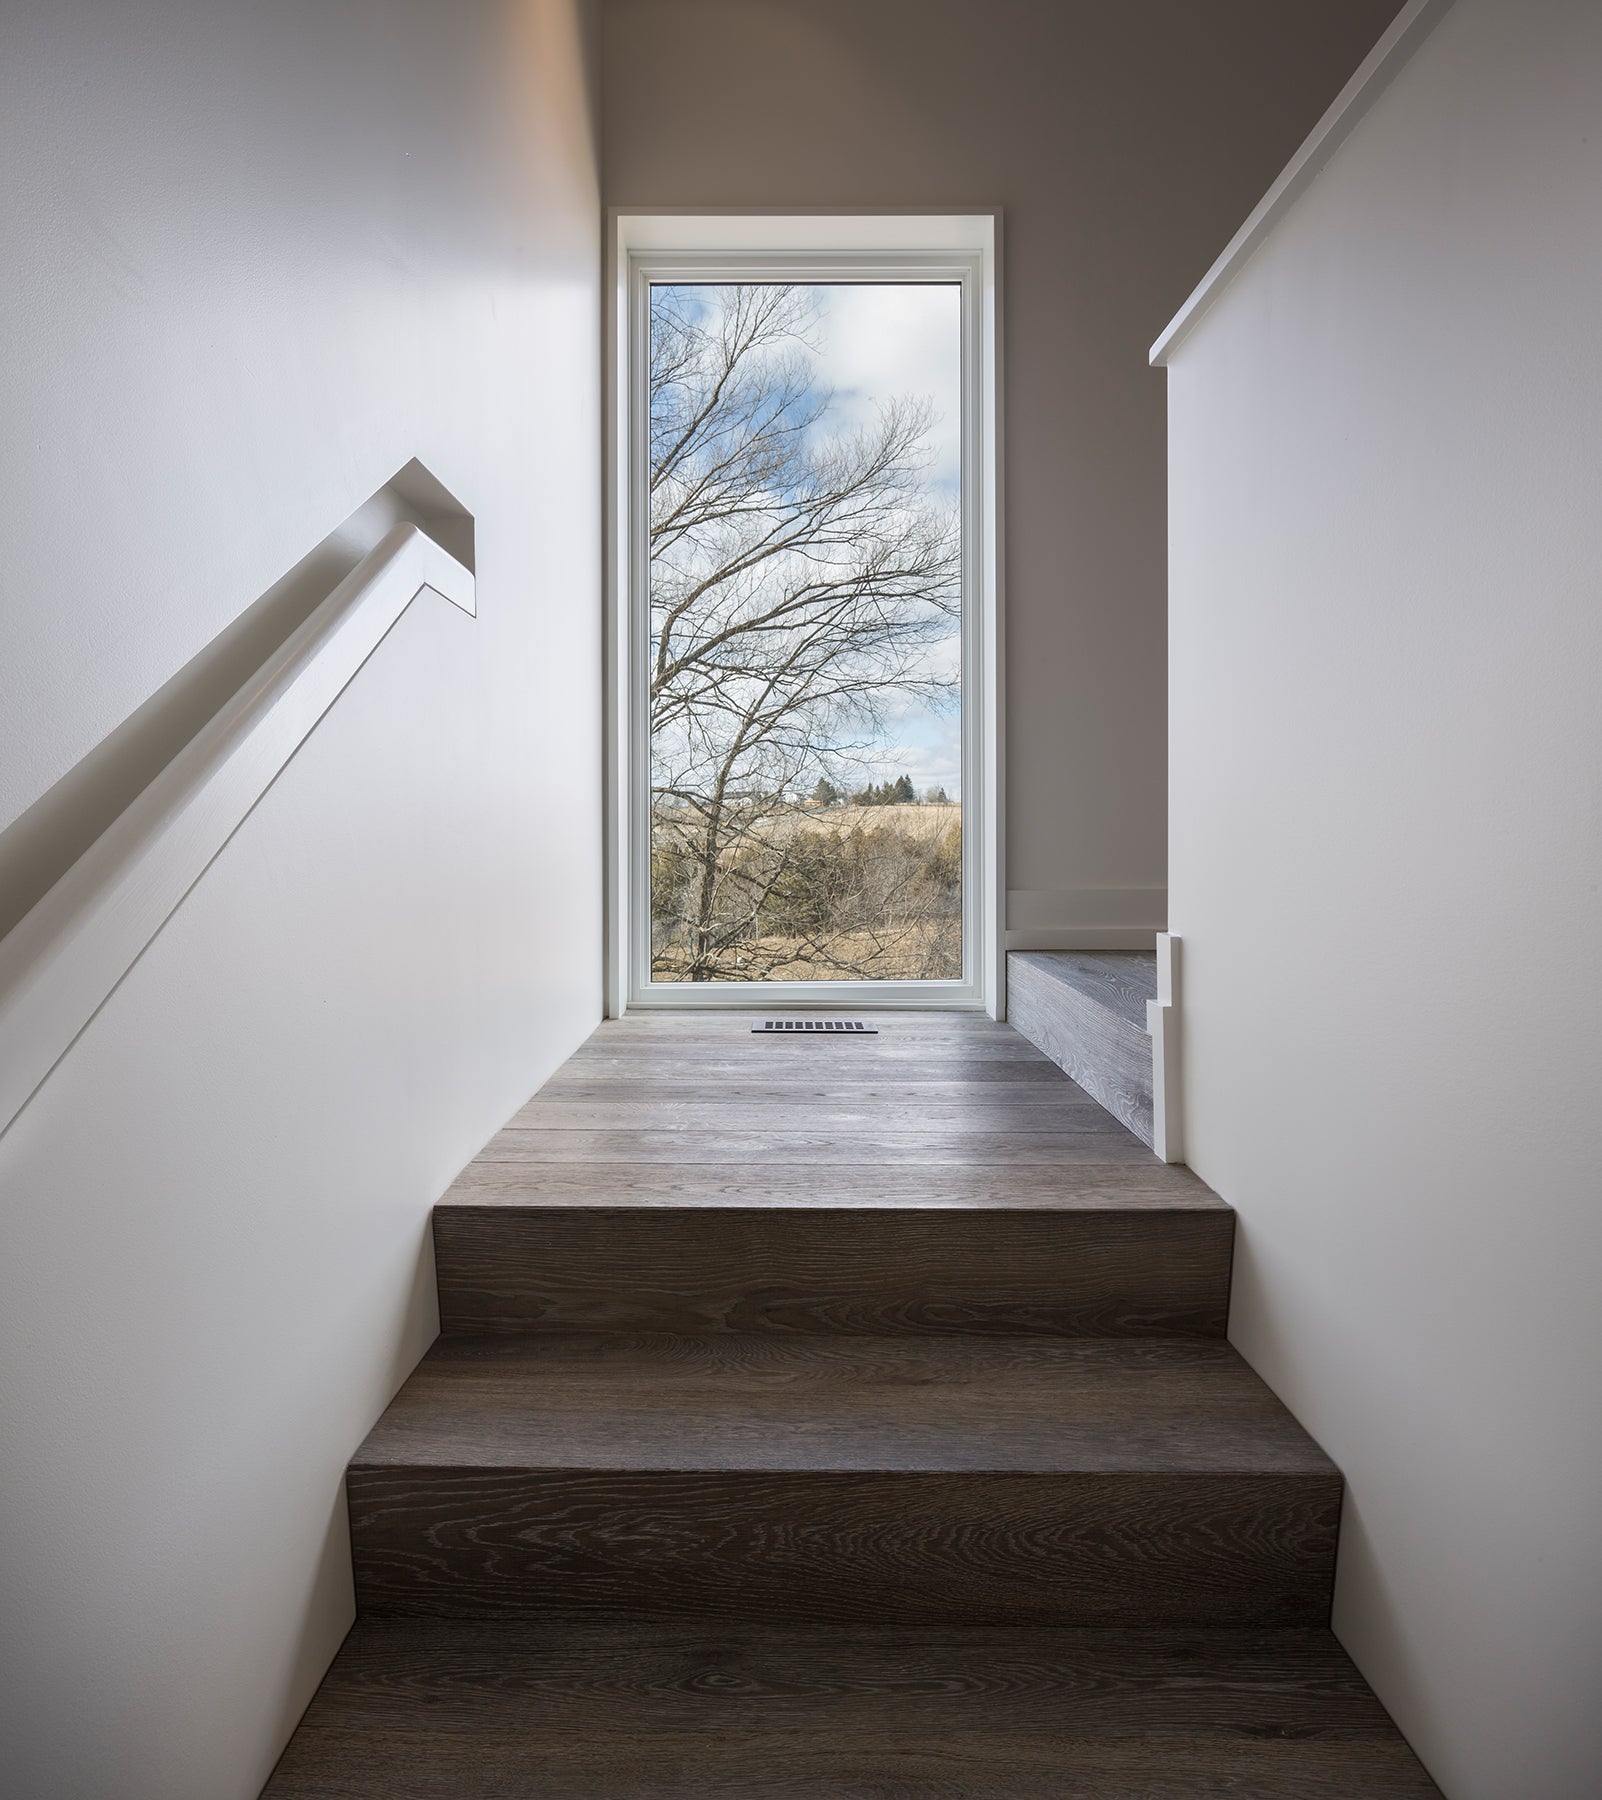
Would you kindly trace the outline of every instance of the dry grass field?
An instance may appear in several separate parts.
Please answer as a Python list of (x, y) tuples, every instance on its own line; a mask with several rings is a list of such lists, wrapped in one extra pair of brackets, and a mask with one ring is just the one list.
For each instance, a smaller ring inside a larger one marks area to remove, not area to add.
[(790, 812), (763, 823), (763, 829), (779, 844), (796, 831), (828, 832), (842, 837), (859, 828), (867, 834), (887, 829), (904, 834), (912, 840), (932, 844), (937, 842), (954, 826), (961, 828), (961, 806), (956, 802), (867, 805), (847, 802)]
[[(876, 933), (845, 934), (832, 946), (840, 961), (833, 966), (803, 959), (810, 947), (803, 941), (769, 937), (760, 943), (761, 973), (755, 979), (769, 981), (798, 981), (866, 978), (857, 971), (871, 967), (870, 979), (893, 980), (920, 979), (958, 979), (961, 975), (960, 918), (949, 932), (941, 927), (909, 926)], [(785, 950), (795, 950), (797, 957), (785, 961)]]
[[(653, 977), (658, 980), (798, 981), (815, 980), (956, 980), (962, 973), (961, 898), (961, 806), (945, 802), (873, 805), (842, 803), (753, 817), (723, 843), (711, 872), (697, 848), (694, 826), (683, 815), (659, 814), (652, 830)], [(716, 891), (715, 932), (697, 931), (687, 921), (701, 916), (701, 893), (708, 881)]]

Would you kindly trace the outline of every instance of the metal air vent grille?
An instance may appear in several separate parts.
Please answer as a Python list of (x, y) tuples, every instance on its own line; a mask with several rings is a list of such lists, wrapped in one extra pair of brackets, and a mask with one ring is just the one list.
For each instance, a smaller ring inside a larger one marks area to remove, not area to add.
[(764, 1018), (753, 1022), (752, 1033), (787, 1033), (802, 1032), (848, 1034), (877, 1034), (877, 1026), (858, 1019), (787, 1018)]

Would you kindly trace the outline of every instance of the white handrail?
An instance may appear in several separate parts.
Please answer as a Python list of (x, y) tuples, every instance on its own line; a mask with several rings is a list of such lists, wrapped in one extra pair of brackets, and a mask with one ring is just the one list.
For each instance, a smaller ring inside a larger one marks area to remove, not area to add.
[(0, 942), (0, 1135), (5, 1131), (408, 606), (426, 591), (476, 615), (475, 576), (413, 523), (394, 527)]

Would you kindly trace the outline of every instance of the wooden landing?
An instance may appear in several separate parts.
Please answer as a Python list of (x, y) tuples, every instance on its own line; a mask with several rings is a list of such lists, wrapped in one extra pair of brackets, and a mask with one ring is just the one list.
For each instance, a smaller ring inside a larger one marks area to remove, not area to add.
[(605, 1023), (459, 1176), (444, 1204), (669, 1204), (897, 1207), (907, 1205), (1227, 1209), (1188, 1169), (1164, 1165), (1048, 1056), (1013, 1028), (974, 1015), (880, 1014), (877, 1037), (753, 1035), (746, 1015), (655, 1014)]

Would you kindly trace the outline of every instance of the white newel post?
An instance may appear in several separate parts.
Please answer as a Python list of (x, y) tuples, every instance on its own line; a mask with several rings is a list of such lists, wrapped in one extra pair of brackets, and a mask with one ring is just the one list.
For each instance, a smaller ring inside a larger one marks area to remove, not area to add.
[(1178, 1164), (1184, 1160), (1179, 1059), (1180, 1055), (1178, 1012), (1180, 984), (1180, 939), (1167, 933), (1159, 933), (1156, 938), (1157, 998), (1147, 1003), (1147, 1018), (1153, 1057), (1153, 1149), (1161, 1161)]

